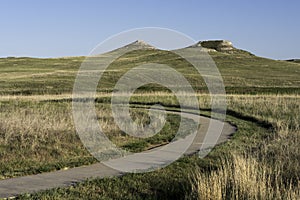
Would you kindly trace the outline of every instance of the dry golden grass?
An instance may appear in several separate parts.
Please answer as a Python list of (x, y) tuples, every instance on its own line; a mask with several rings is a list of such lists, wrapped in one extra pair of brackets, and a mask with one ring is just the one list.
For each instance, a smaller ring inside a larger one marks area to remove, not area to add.
[[(197, 171), (192, 179), (193, 183), (193, 189), (198, 199), (296, 199), (300, 199), (300, 177), (299, 162), (300, 150), (299, 146), (300, 136), (300, 129), (299, 127), (300, 117), (299, 113), (300, 109), (300, 95), (227, 95), (228, 109), (245, 116), (249, 116), (259, 120), (271, 123), (274, 128), (274, 135), (269, 139), (265, 141), (257, 141), (256, 150), (245, 150), (244, 154), (232, 153), (230, 157), (222, 159), (221, 166), (218, 170), (210, 172), (205, 172)], [(202, 102), (202, 107), (207, 108), (208, 104)], [(201, 96), (200, 101), (204, 99), (209, 97)]]
[(252, 158), (235, 154), (232, 154), (231, 158), (221, 160), (221, 166), (219, 170), (208, 173), (204, 173), (197, 170), (192, 179), (193, 185), (193, 191), (196, 195), (198, 199), (212, 200), (231, 199), (288, 199), (295, 200), (300, 198), (299, 183), (297, 187), (290, 184), (284, 184), (285, 180), (281, 180), (280, 171), (281, 169), (277, 169), (277, 167), (271, 168), (267, 167), (262, 161), (258, 161)]
[(50, 103), (42, 104), (36, 103), (26, 103), (18, 101), (11, 101), (8, 103), (0, 103), (0, 150), (1, 148), (0, 165), (1, 170), (0, 179), (4, 178), (52, 170), (70, 166), (75, 162), (80, 162), (86, 159), (92, 160), (90, 156), (81, 143), (75, 131), (72, 121), (71, 111), (69, 112), (70, 107), (65, 103), (56, 104)]
[(290, 130), (300, 130), (300, 117), (299, 113), (300, 109), (300, 95), (238, 95), (232, 95), (227, 97), (228, 104), (228, 108), (240, 113), (262, 120), (272, 123), (274, 127), (276, 127), (278, 132), (282, 134), (288, 134)]
[[(256, 150), (246, 149), (243, 155), (235, 153), (221, 161), (222, 165), (218, 170), (207, 172), (197, 171), (192, 179), (194, 192), (199, 199), (299, 199), (300, 186), (299, 182), (300, 178), (299, 160), (300, 150), (299, 146), (300, 134), (299, 122), (300, 95), (227, 95), (228, 110), (272, 124), (274, 128), (274, 133), (272, 137), (264, 141), (257, 141)], [(45, 96), (32, 96), (13, 99), (10, 96), (9, 101), (3, 101), (0, 105), (0, 147), (2, 152), (0, 160), (3, 170), (17, 170), (30, 168), (32, 163), (55, 162), (64, 158), (89, 156), (78, 138), (73, 125), (70, 102), (61, 101), (41, 103), (40, 101), (49, 98)], [(107, 105), (102, 104), (96, 109), (104, 132), (113, 139), (115, 143), (121, 146), (130, 140), (134, 143), (136, 140), (122, 133), (114, 122)], [(164, 92), (154, 92), (156, 93), (135, 94), (132, 100), (143, 102), (160, 102), (170, 105), (177, 105), (177, 100), (171, 95)], [(208, 94), (198, 94), (201, 109), (210, 108), (210, 99)], [(67, 95), (50, 97), (57, 100), (71, 97)], [(7, 177), (18, 175), (11, 172), (1, 175)], [(100, 94), (99, 97), (108, 97), (108, 94)]]
[[(93, 158), (85, 148), (76, 132), (72, 116), (72, 110), (71, 103), (67, 101), (45, 101), (18, 99), (0, 102), (0, 179), (27, 174), (37, 173), (41, 170), (46, 171), (85, 164), (92, 162)], [(131, 150), (131, 145), (135, 145), (133, 151), (145, 150), (149, 146), (167, 142), (176, 131), (171, 131), (176, 129), (167, 122), (167, 125), (158, 137), (148, 141), (143, 141), (143, 139), (130, 136), (123, 132), (114, 121), (109, 104), (96, 104), (96, 109), (97, 117), (103, 131), (113, 143), (120, 147), (125, 145)], [(146, 124), (148, 119), (148, 111), (140, 109), (133, 109), (131, 113), (133, 118), (140, 125)], [(171, 121), (175, 123), (178, 118), (167, 118)]]

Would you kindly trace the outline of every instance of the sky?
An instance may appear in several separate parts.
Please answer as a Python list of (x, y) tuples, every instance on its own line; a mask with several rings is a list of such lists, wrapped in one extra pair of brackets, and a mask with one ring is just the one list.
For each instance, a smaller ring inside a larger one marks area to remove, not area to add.
[(275, 59), (281, 59), (300, 58), (300, 1), (295, 0), (220, 0), (113, 0), (24, 0), (0, 0), (0, 57), (14, 56), (45, 57), (56, 57), (88, 55), (94, 47), (111, 36), (130, 29), (146, 27), (159, 27), (171, 29), (184, 33), (196, 40), (225, 39), (231, 41), (235, 47), (249, 51), (259, 56)]

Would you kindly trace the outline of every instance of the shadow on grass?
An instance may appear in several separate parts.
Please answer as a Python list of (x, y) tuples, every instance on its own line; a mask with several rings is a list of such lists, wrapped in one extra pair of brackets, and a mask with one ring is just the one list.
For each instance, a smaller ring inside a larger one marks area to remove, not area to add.
[[(230, 109), (226, 109), (226, 114), (236, 118), (241, 119), (245, 121), (249, 121), (254, 123), (261, 127), (266, 129), (273, 130), (273, 125), (270, 123), (266, 121), (257, 119), (257, 118), (251, 116), (245, 115)], [(170, 105), (159, 102), (144, 103), (140, 102), (131, 102), (131, 104), (133, 107), (142, 105), (147, 106), (156, 105), (154, 104), (159, 104), (165, 107), (166, 110), (171, 111), (173, 110), (171, 109), (188, 109), (184, 111), (187, 113), (195, 114), (195, 112), (193, 112), (194, 107), (181, 107), (177, 105)], [(210, 109), (204, 108), (200, 108), (201, 111), (206, 112), (224, 113), (224, 110), (220, 110), (216, 109), (213, 110), (209, 108)], [(210, 115), (204, 114), (200, 114), (200, 115), (208, 117), (212, 117)]]
[[(257, 118), (237, 112), (231, 109), (226, 109), (226, 114), (239, 119), (246, 121), (252, 122), (263, 128), (270, 130), (273, 130), (274, 128), (272, 124), (266, 121), (257, 119)], [(178, 105), (166, 104), (158, 101), (156, 102), (143, 102), (131, 101), (129, 106), (135, 107), (150, 106), (158, 104), (164, 106), (167, 111), (175, 111), (178, 109), (185, 109), (185, 112), (188, 113), (195, 114), (195, 109), (196, 108), (187, 106), (185, 107), (181, 107)], [(102, 98), (98, 98), (94, 99), (95, 103), (111, 103), (111, 98), (109, 97), (100, 97)], [(68, 98), (66, 99), (45, 100), (41, 102), (72, 102), (72, 98)], [(224, 113), (224, 110), (219, 110), (215, 109), (213, 110), (209, 108), (200, 108), (201, 111), (206, 112)], [(212, 117), (210, 115), (204, 114), (200, 114), (200, 115), (208, 117)], [(81, 101), (83, 100), (81, 99), (77, 99)]]

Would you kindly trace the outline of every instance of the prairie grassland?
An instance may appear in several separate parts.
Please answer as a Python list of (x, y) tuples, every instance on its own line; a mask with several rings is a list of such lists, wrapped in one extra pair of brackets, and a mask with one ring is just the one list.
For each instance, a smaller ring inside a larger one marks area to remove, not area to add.
[[(233, 148), (226, 157), (221, 158), (220, 168), (215, 171), (210, 171), (196, 170), (192, 180), (193, 191), (195, 195), (190, 198), (209, 199), (300, 199), (300, 170), (299, 166), (300, 158), (300, 150), (299, 146), (300, 138), (300, 96), (296, 94), (286, 95), (240, 95), (230, 94), (226, 96), (228, 107), (227, 114), (233, 116), (260, 124), (271, 131), (266, 137), (256, 139), (249, 135), (240, 139), (234, 146), (243, 146), (243, 148)], [(132, 98), (135, 102), (144, 102), (155, 103), (159, 102), (166, 106), (178, 105), (173, 95), (161, 92), (152, 98), (140, 96), (136, 96)], [(210, 110), (210, 103), (211, 99), (209, 95), (202, 94), (198, 96), (201, 109), (206, 110)]]
[[(223, 77), (227, 92), (241, 94), (278, 94), (287, 94), (299, 93), (300, 84), (299, 79), (299, 64), (285, 61), (278, 61), (257, 57), (244, 51), (240, 51), (233, 54), (229, 54), (218, 52), (209, 53), (218, 67)], [(0, 58), (0, 72), (1, 82), (0, 95), (38, 95), (49, 94), (53, 95), (62, 94), (71, 94), (78, 69), (86, 57), (71, 57), (67, 58), (37, 59), (35, 58)], [(144, 51), (133, 51), (125, 55), (113, 62), (102, 78), (101, 84), (100, 84), (97, 91), (112, 91), (115, 84), (120, 77), (130, 69), (144, 63), (159, 63), (171, 66), (186, 77), (195, 90), (203, 92), (208, 90), (202, 78), (193, 67), (189, 65), (186, 61), (170, 52), (155, 50), (146, 50)], [(151, 85), (143, 88), (145, 92), (164, 88), (153, 88)]]
[[(37, 101), (11, 100), (0, 102), (0, 164), (1, 178), (4, 178), (53, 170), (93, 163), (96, 161), (84, 147), (76, 133), (72, 117), (72, 112), (71, 103), (67, 101), (60, 101), (56, 102), (46, 101)], [(146, 139), (136, 138), (128, 135), (121, 131), (115, 123), (110, 109), (108, 104), (97, 104), (97, 116), (103, 131), (116, 145), (124, 148), (130, 151), (136, 152), (144, 150), (152, 147), (170, 142), (173, 138), (178, 128), (179, 116), (168, 114), (165, 125), (161, 132), (152, 137)], [(145, 109), (131, 109), (131, 116), (140, 125), (147, 125), (149, 118)]]
[(300, 117), (299, 113), (300, 109), (300, 97), (297, 95), (270, 95), (266, 96), (256, 95), (228, 95), (228, 105), (229, 109), (237, 113), (247, 116), (272, 124), (273, 130), (273, 135), (270, 135), (266, 140), (256, 141), (255, 148), (247, 148), (242, 152), (231, 152), (230, 156), (221, 159), (221, 166), (217, 171), (207, 172), (196, 171), (192, 180), (193, 184), (193, 189), (196, 193), (197, 198), (202, 199), (300, 199), (300, 171), (299, 167), (300, 153), (299, 143), (300, 139), (300, 126), (299, 128)]
[(1, 116), (0, 125), (0, 136), (1, 155), (0, 159), (1, 167), (1, 178), (5, 178), (9, 177), (42, 172), (79, 165), (75, 163), (87, 164), (94, 160), (86, 151), (75, 132), (73, 124), (69, 105), (65, 103), (47, 104), (42, 104), (38, 102), (11, 101), (0, 103)]
[[(174, 198), (174, 194), (177, 198), (198, 199), (299, 199), (300, 183), (299, 185), (300, 175), (299, 162), (300, 158), (299, 141), (300, 137), (299, 122), (300, 95), (227, 95), (228, 109), (228, 121), (238, 126), (238, 131), (229, 142), (218, 147), (206, 158), (200, 159), (195, 156), (188, 158), (184, 158), (166, 168), (153, 173), (136, 175), (130, 175), (119, 178), (89, 181), (70, 188), (60, 188), (38, 193), (28, 197), (33, 199), (38, 198), (43, 199), (60, 198), (65, 199), (74, 198), (79, 194), (92, 199), (107, 198), (120, 198), (123, 194), (135, 199), (154, 198)], [(178, 103), (172, 94), (161, 92), (136, 95), (131, 98), (132, 104), (151, 104), (156, 103), (178, 107)], [(210, 102), (209, 95), (200, 94), (199, 99), (200, 105), (205, 114), (209, 114)], [(106, 117), (108, 132), (118, 133)], [(122, 137), (127, 137), (122, 135), (116, 138), (116, 142), (123, 142)], [(100, 100), (108, 97), (99, 97), (98, 101), (109, 102), (109, 100)], [(105, 110), (106, 106), (101, 104)], [(48, 108), (44, 110), (52, 110)]]
[[(194, 156), (181, 159), (165, 169), (149, 174), (129, 175), (119, 178), (90, 181), (74, 187), (47, 191), (28, 197), (34, 199), (76, 199), (80, 193), (82, 198), (98, 199), (100, 198), (119, 199), (125, 196), (137, 199), (198, 198), (217, 199), (221, 196), (202, 196), (222, 193), (221, 198), (250, 199), (299, 199), (299, 162), (300, 158), (299, 145), (299, 121), (300, 99), (299, 64), (260, 58), (243, 51), (232, 54), (213, 52), (211, 55), (222, 75), (227, 93), (228, 112), (227, 120), (238, 126), (238, 131), (226, 144), (216, 147), (205, 160)], [(40, 59), (26, 58), (0, 58), (1, 82), (0, 103), (0, 178), (6, 178), (77, 166), (96, 162), (80, 142), (73, 125), (70, 100), (76, 73), (85, 57), (75, 57), (71, 58)], [(129, 137), (117, 128), (107, 110), (110, 100), (110, 94), (116, 82), (128, 69), (150, 61), (170, 65), (186, 77), (196, 91), (207, 92), (207, 88), (202, 79), (186, 61), (168, 52), (153, 50), (131, 52), (113, 62), (96, 91), (103, 93), (97, 95), (98, 114), (104, 130), (116, 144), (133, 151), (140, 151), (167, 142), (172, 137), (179, 119), (175, 116), (170, 116), (170, 120), (161, 136), (147, 140), (139, 140)], [(131, 99), (132, 104), (149, 105), (159, 103), (174, 109), (179, 109), (178, 102), (174, 96), (167, 93), (165, 88), (155, 87), (149, 84), (139, 90)], [(210, 115), (210, 99), (208, 94), (198, 94), (202, 114)], [(140, 110), (135, 114), (147, 123), (144, 111)], [(191, 171), (199, 167), (194, 176), (190, 181)], [(204, 185), (199, 184), (202, 178)]]
[[(243, 137), (236, 145), (244, 146), (226, 157), (221, 159), (221, 167), (218, 171), (209, 172), (197, 171), (195, 177), (196, 181), (192, 183), (199, 199), (298, 199), (300, 196), (300, 170), (299, 166), (300, 156), (300, 150), (299, 146), (300, 136), (300, 95), (237, 95), (231, 94), (226, 96), (228, 107), (228, 114), (243, 119), (257, 123), (267, 128), (271, 132), (262, 138), (256, 139), (252, 137)], [(131, 99), (136, 102), (160, 103), (167, 106), (178, 105), (174, 96), (161, 92), (150, 98), (143, 96), (135, 96)], [(210, 109), (210, 96), (203, 94), (198, 96), (201, 109), (206, 110)]]

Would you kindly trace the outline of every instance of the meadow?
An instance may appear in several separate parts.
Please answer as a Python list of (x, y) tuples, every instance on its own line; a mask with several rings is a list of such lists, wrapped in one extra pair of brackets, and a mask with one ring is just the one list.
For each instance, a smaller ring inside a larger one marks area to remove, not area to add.
[[(89, 180), (67, 188), (57, 188), (33, 194), (20, 195), (21, 199), (130, 199), (300, 199), (300, 170), (299, 166), (300, 156), (299, 142), (300, 132), (299, 122), (300, 100), (300, 64), (283, 61), (278, 61), (257, 57), (245, 51), (238, 51), (232, 54), (217, 52), (210, 53), (221, 73), (226, 87), (228, 107), (226, 121), (236, 125), (238, 130), (228, 142), (218, 146), (205, 158), (200, 158), (197, 154), (183, 157), (167, 167), (154, 172), (139, 174), (127, 174), (121, 177)], [(0, 58), (1, 81), (0, 98), (0, 175), (1, 179), (81, 166), (97, 162), (88, 152), (82, 144), (75, 130), (72, 117), (71, 94), (77, 71), (84, 57), (73, 57), (69, 58), (46, 59), (24, 58)], [(179, 115), (168, 115), (166, 124), (158, 135), (145, 139), (138, 139), (128, 136), (119, 129), (113, 121), (110, 109), (110, 94), (116, 81), (129, 69), (149, 60), (171, 65), (177, 70), (186, 76), (196, 91), (201, 110), (199, 114), (210, 116), (210, 98), (202, 79), (186, 61), (167, 52), (155, 50), (129, 52), (111, 65), (98, 88), (96, 103), (98, 119), (107, 136), (119, 146), (134, 152), (141, 151), (170, 142), (178, 127)], [(142, 124), (146, 123), (149, 119), (145, 108), (150, 105), (159, 103), (165, 106), (167, 110), (179, 110), (179, 105), (175, 97), (163, 87), (149, 84), (139, 89), (131, 99), (132, 116)]]

